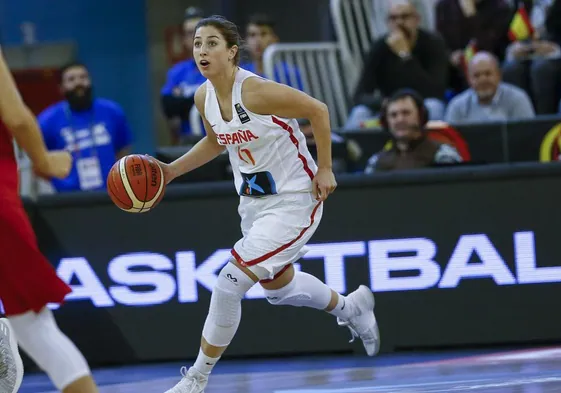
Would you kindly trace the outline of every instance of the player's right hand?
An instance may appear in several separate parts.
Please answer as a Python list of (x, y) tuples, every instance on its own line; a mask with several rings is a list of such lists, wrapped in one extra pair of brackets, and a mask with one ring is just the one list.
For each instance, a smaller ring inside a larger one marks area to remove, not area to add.
[(72, 156), (68, 151), (59, 150), (57, 151), (51, 151), (47, 152), (47, 159), (42, 167), (35, 167), (34, 170), (38, 175), (48, 179), (53, 178), (63, 179), (67, 177), (72, 169), (72, 165), (73, 161)]
[(163, 172), (164, 177), (166, 185), (170, 183), (171, 181), (177, 177), (177, 175), (173, 169), (172, 168), (170, 164), (167, 164), (147, 154), (146, 156), (150, 157), (153, 160), (160, 166)]

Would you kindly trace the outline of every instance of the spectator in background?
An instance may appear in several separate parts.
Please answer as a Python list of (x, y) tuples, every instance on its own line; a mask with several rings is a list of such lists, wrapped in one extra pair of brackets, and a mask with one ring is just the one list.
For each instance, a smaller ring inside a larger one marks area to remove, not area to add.
[(553, 41), (561, 45), (561, 0), (553, 0), (550, 6), (547, 11), (545, 22), (545, 30)]
[(374, 42), (371, 50), (365, 62), (362, 74), (355, 93), (354, 102), (354, 107), (345, 126), (346, 129), (361, 128), (361, 123), (370, 118), (379, 110), (379, 105), (374, 94), (377, 89), (381, 92), (382, 97), (388, 97), (400, 88), (412, 88), (419, 92), (425, 99), (425, 104), (428, 108), (430, 119), (439, 120), (443, 118), (445, 106), (443, 101), (447, 80), (448, 56), (444, 42), (438, 35), (419, 28), (419, 16), (413, 4), (407, 0), (392, 0), (387, 18), (390, 32), (382, 38)]
[[(520, 18), (520, 22), (525, 24), (524, 20), (530, 14), (529, 25), (521, 30), (528, 32), (529, 37), (516, 37), (516, 31), (512, 28), (511, 35), (513, 42), (508, 47), (505, 62), (503, 66), (503, 77), (504, 81), (515, 85), (525, 90), (532, 97), (537, 114), (551, 114), (556, 113), (561, 94), (561, 0), (554, 1), (550, 0), (535, 0), (518, 12), (524, 13), (524, 17)], [(554, 8), (552, 3), (557, 3)]]
[[(386, 21), (386, 17), (388, 14), (391, 1), (385, 0), (372, 0), (372, 4), (373, 14), (372, 18), (373, 22), (374, 36), (378, 38), (383, 35), (388, 33), (388, 29)], [(435, 31), (435, 2), (438, 0), (411, 0), (414, 6), (419, 14), (420, 20), (419, 24), (422, 29), (429, 31)]]
[(448, 164), (459, 163), (463, 161), (457, 150), (451, 146), (428, 138), (425, 128), (428, 122), (428, 109), (424, 106), (423, 99), (417, 92), (409, 89), (403, 89), (395, 92), (386, 102), (382, 111), (381, 122), (384, 128), (390, 132), (393, 142), (392, 147), (374, 155), (369, 159), (364, 173), (370, 174), (374, 172), (428, 167), (437, 164)]
[(198, 87), (207, 80), (205, 79), (200, 72), (192, 56), (193, 50), (193, 44), (196, 24), (203, 18), (203, 12), (199, 8), (193, 7), (189, 7), (186, 11), (183, 24), (184, 40), (189, 58), (176, 64), (168, 71), (166, 81), (161, 90), (161, 101), (164, 114), (168, 121), (171, 133), (172, 144), (179, 144), (185, 136), (191, 135), (192, 132), (189, 117), (190, 111), (194, 103), (194, 95)]
[(452, 99), (448, 106), (446, 116), (446, 122), (453, 124), (468, 122), (474, 123), (483, 122), (502, 121), (533, 118), (535, 114), (530, 98), (525, 91), (517, 87), (501, 81), (501, 75), (498, 60), (494, 55), (488, 52), (478, 52), (472, 59), (469, 65), (468, 70), (470, 88)]
[(490, 52), (502, 59), (507, 42), (506, 35), (512, 12), (511, 7), (503, 0), (440, 0), (436, 6), (436, 28), (446, 42), (447, 47), (450, 52), (449, 59), (451, 69), (449, 86), (457, 91), (462, 91), (468, 86), (464, 74), (464, 54), (470, 43), (478, 50)]
[(113, 164), (120, 158), (129, 153), (132, 137), (129, 125), (122, 109), (117, 103), (103, 98), (94, 98), (92, 85), (90, 76), (86, 66), (80, 63), (71, 63), (61, 68), (61, 89), (66, 99), (51, 106), (44, 110), (38, 117), (39, 124), (43, 134), (46, 146), (50, 150), (67, 150), (71, 152), (74, 160), (72, 169), (69, 176), (63, 180), (53, 179), (52, 184), (58, 192), (73, 191), (84, 191), (106, 189), (106, 179)]
[[(242, 62), (240, 67), (261, 76), (265, 76), (264, 61), (264, 51), (271, 45), (279, 42), (279, 38), (275, 30), (275, 21), (267, 15), (263, 14), (256, 14), (251, 16), (246, 26), (246, 44), (249, 51), (250, 61)], [(303, 85), (301, 79), (300, 73), (296, 67), (282, 62), (276, 64), (274, 71), (273, 79), (278, 82), (286, 84), (296, 89), (303, 90)]]

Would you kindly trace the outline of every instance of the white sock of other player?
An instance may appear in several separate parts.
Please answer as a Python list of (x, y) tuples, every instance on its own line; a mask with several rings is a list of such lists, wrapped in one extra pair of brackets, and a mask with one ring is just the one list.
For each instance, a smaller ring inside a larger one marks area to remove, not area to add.
[(350, 319), (354, 312), (354, 306), (348, 302), (344, 296), (335, 292), (319, 279), (307, 273), (296, 271), (291, 282), (283, 288), (272, 290), (264, 289), (268, 302), (274, 305), (288, 305), (298, 307), (308, 307), (320, 310), (327, 310), (331, 302), (333, 295), (338, 297), (336, 305), (329, 313), (344, 320)]

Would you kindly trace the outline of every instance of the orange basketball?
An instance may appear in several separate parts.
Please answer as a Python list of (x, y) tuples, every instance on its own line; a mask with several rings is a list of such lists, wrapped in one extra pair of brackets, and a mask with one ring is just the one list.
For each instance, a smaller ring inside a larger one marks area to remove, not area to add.
[(107, 180), (107, 187), (108, 193), (113, 203), (121, 209), (128, 212), (135, 213), (141, 213), (146, 212), (154, 208), (161, 200), (165, 191), (165, 183), (162, 169), (158, 163), (149, 156), (137, 155), (128, 155), (117, 161), (110, 170)]

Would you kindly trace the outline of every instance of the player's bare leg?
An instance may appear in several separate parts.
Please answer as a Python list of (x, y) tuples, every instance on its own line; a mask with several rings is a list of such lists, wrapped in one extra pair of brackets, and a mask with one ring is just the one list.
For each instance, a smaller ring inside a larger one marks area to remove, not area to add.
[[(210, 307), (203, 331), (200, 350), (195, 364), (190, 368), (183, 367), (181, 371), (184, 378), (174, 387), (165, 393), (203, 393), (207, 384), (210, 373), (234, 337), (241, 319), (241, 301), (254, 284), (260, 281), (260, 277), (233, 259), (220, 273), (212, 294)], [(379, 347), (379, 337), (377, 324), (374, 315), (374, 298), (372, 293), (367, 287), (362, 286), (347, 297), (338, 294), (314, 276), (301, 272), (297, 273), (291, 264), (288, 269), (272, 281), (261, 282), (268, 300), (271, 304), (280, 305), (304, 306), (326, 311), (337, 317), (340, 325), (350, 327), (353, 337), (360, 337), (369, 355), (377, 354)]]
[(9, 321), (0, 313), (0, 392), (13, 393), (18, 392), (24, 373), (22, 361), (19, 353), (15, 335)]
[(92, 377), (93, 376), (86, 376), (78, 379), (73, 382), (61, 391), (64, 393), (97, 393), (98, 391), (97, 387)]

